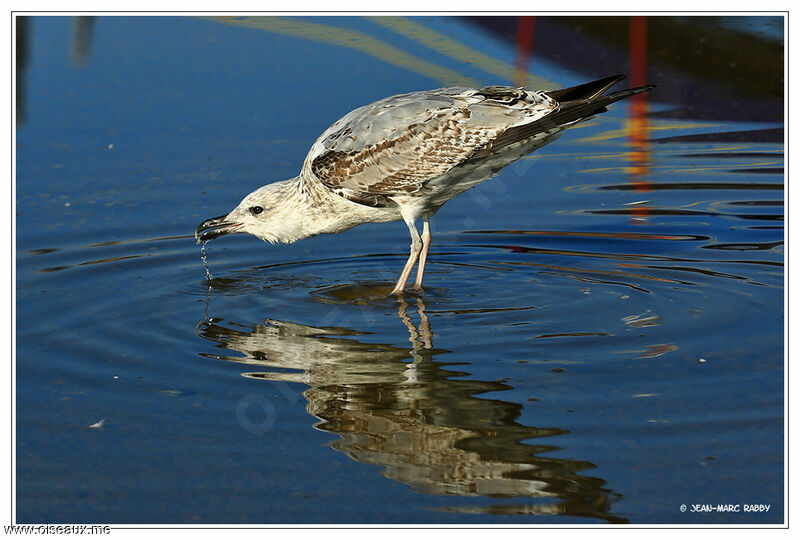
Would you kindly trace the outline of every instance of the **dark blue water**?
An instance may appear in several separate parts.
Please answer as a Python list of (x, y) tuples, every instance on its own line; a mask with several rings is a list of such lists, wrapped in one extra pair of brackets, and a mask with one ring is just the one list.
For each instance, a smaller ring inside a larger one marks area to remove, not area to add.
[[(403, 18), (203, 19), (198, 17), (29, 18), (18, 101), (16, 203), (17, 381), (16, 520), (37, 523), (781, 523), (784, 519), (784, 353), (782, 19), (649, 19), (647, 81), (658, 84), (643, 112), (624, 102), (447, 204), (435, 218), (425, 294), (400, 300), (386, 296), (407, 256), (408, 232), (402, 223), (363, 226), (339, 235), (314, 237), (290, 246), (269, 246), (250, 236), (225, 237), (206, 246), (212, 280), (207, 280), (193, 232), (201, 220), (227, 212), (258, 185), (295, 176), (310, 145), (327, 126), (353, 108), (392, 94), (446, 85), (509, 83), (519, 48), (516, 19)], [(609, 18), (605, 34), (576, 19), (538, 18), (528, 68), (547, 89), (629, 70), (627, 21)], [(721, 63), (739, 63), (730, 80), (691, 55), (679, 66), (658, 37), (665, 28), (714, 43), (743, 42), (752, 56), (733, 48), (711, 51)], [(590, 69), (566, 41), (558, 55), (546, 53), (556, 37), (575, 34), (601, 52)], [(703, 505), (740, 505), (738, 512), (691, 510)], [(774, 78), (747, 76), (775, 65)], [(769, 505), (769, 511), (745, 513), (743, 505)]]

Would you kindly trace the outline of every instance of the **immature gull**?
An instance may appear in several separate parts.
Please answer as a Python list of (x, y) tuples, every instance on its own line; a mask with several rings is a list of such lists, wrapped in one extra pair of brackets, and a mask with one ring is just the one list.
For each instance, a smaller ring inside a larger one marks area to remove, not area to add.
[[(608, 104), (654, 88), (650, 85), (604, 94), (625, 76), (619, 75), (564, 89), (552, 91), (535, 91), (505, 86), (488, 86), (478, 89), (454, 87), (391, 96), (350, 112), (325, 131), (312, 146), (297, 177), (263, 186), (246, 196), (231, 213), (203, 221), (195, 233), (199, 243), (227, 234), (245, 232), (272, 243), (289, 243), (322, 233), (337, 233), (362, 224), (405, 220), (411, 235), (410, 255), (391, 294), (401, 294), (416, 262), (420, 260), (414, 288), (420, 290), (431, 238), (430, 219), (445, 202), (497, 173), (503, 167), (557, 138), (560, 132), (607, 110)], [(424, 223), (421, 236), (415, 224), (418, 218)]]

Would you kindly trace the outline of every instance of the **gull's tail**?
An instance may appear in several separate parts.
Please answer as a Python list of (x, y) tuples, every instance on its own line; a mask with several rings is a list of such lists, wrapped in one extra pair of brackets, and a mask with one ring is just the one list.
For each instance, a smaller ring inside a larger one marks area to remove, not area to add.
[(650, 91), (656, 85), (648, 85), (605, 94), (613, 85), (626, 77), (623, 75), (617, 75), (580, 85), (563, 89), (544, 92), (551, 98), (558, 102), (558, 106), (548, 115), (538, 120), (511, 128), (502, 133), (493, 143), (491, 147), (494, 151), (542, 133), (550, 131), (554, 133), (599, 114), (607, 111), (607, 106), (622, 99), (638, 94)]

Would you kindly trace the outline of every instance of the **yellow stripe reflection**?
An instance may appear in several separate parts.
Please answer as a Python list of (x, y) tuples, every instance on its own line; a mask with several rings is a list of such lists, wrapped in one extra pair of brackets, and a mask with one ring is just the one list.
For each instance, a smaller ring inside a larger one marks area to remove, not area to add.
[[(471, 64), (486, 72), (499, 77), (505, 81), (511, 82), (517, 79), (517, 68), (511, 64), (506, 63), (487, 55), (474, 50), (453, 39), (419, 23), (404, 17), (382, 17), (369, 17), (370, 20), (423, 45), (441, 54), (467, 64)], [(534, 89), (554, 89), (561, 86), (544, 78), (533, 75), (528, 72), (524, 72), (527, 88)]]
[[(593, 136), (580, 139), (579, 142), (587, 142), (602, 141), (620, 138), (625, 138), (630, 136), (635, 126), (632, 122), (626, 121), (624, 127), (620, 129), (607, 131), (599, 133)], [(719, 126), (721, 124), (688, 122), (669, 124), (665, 123), (657, 126), (653, 125), (647, 126), (647, 132), (658, 131), (665, 131), (674, 130), (683, 131), (691, 129), (710, 128)]]
[(474, 87), (481, 86), (478, 82), (455, 71), (417, 57), (366, 34), (351, 30), (301, 20), (276, 17), (210, 17), (208, 18), (222, 23), (299, 37), (320, 42), (354, 49), (379, 59), (389, 64), (404, 68), (437, 81), (445, 86), (467, 86)]
[[(659, 169), (667, 173), (679, 173), (709, 171), (725, 171), (738, 168), (748, 168), (771, 167), (783, 166), (783, 161), (770, 161), (772, 162), (748, 163), (737, 164), (733, 163), (729, 163), (704, 167), (678, 167), (670, 165), (656, 166), (651, 166), (650, 169)], [(586, 169), (579, 171), (581, 173), (591, 173), (615, 171), (631, 172), (631, 167), (621, 166), (623, 167), (613, 167)]]

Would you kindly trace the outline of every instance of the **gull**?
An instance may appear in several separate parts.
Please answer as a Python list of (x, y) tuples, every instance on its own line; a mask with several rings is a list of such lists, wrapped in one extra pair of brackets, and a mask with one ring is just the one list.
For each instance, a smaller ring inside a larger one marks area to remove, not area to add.
[[(625, 76), (617, 75), (572, 87), (550, 91), (531, 91), (521, 87), (489, 86), (478, 88), (452, 87), (394, 95), (354, 110), (330, 126), (313, 144), (297, 177), (262, 186), (245, 197), (238, 206), (227, 214), (203, 221), (195, 232), (198, 243), (233, 233), (249, 233), (267, 242), (288, 244), (317, 234), (341, 232), (362, 224), (404, 220), (411, 235), (410, 254), (391, 294), (402, 294), (417, 260), (418, 266), (414, 289), (420, 291), (431, 240), (430, 220), (445, 202), (482, 182), (521, 157), (553, 141), (564, 130), (606, 111), (608, 104), (653, 89), (652, 85), (605, 93)], [(422, 220), (422, 234), (417, 230), (416, 221)]]

